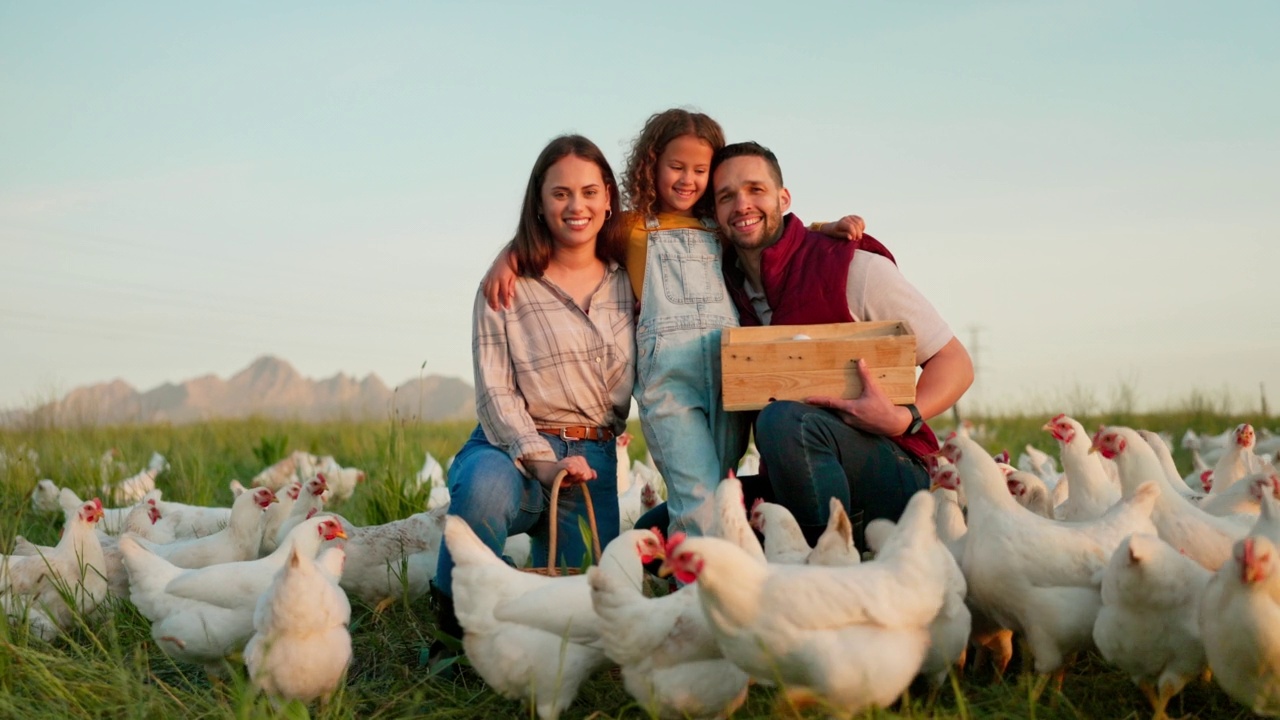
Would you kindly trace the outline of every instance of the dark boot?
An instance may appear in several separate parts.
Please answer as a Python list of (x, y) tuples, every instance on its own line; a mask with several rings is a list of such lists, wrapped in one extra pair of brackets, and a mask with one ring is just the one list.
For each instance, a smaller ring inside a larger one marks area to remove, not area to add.
[(457, 674), (457, 663), (463, 656), (462, 645), (463, 630), (457, 618), (452, 597), (443, 593), (433, 583), (430, 587), (430, 595), (436, 619), (435, 639), (428, 648), (427, 669), (432, 676), (439, 676), (445, 679), (453, 679)]

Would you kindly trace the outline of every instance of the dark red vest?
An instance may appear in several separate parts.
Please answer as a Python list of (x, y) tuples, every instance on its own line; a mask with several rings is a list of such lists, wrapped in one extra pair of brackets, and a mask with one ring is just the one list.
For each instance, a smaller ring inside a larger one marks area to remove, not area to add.
[[(782, 238), (762, 253), (762, 278), (764, 292), (772, 313), (770, 325), (818, 324), (856, 321), (848, 309), (847, 285), (850, 263), (856, 251), (861, 250), (877, 253), (896, 263), (890, 251), (877, 240), (865, 233), (859, 241), (838, 240), (808, 229), (793, 213), (785, 217)], [(744, 289), (745, 276), (736, 262), (727, 259), (723, 264), (727, 287), (738, 309), (743, 327), (762, 324)], [(939, 442), (927, 423), (918, 433), (890, 438), (907, 451), (920, 459), (939, 450)]]

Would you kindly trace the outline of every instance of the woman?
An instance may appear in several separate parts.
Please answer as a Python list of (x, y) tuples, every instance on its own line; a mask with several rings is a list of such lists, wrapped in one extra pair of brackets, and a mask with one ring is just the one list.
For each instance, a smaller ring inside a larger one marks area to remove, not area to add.
[[(633, 292), (621, 264), (624, 248), (616, 212), (620, 199), (612, 170), (599, 149), (583, 136), (556, 137), (540, 154), (531, 173), (513, 243), (519, 276), (516, 299), (510, 308), (490, 309), (482, 293), (477, 293), (473, 315), (473, 358), (479, 426), (455, 458), (450, 474), (451, 514), (464, 518), (486, 544), (499, 555), (509, 534), (528, 532), (534, 537), (534, 562), (579, 567), (588, 551), (578, 523), (586, 514), (581, 484), (589, 482), (601, 547), (619, 534), (615, 436), (625, 428), (634, 378)], [(442, 546), (434, 588), (441, 630), (458, 638), (462, 634), (452, 611), (452, 558)], [(549, 491), (555, 475), (567, 472), (559, 498), (557, 558), (547, 558)]]

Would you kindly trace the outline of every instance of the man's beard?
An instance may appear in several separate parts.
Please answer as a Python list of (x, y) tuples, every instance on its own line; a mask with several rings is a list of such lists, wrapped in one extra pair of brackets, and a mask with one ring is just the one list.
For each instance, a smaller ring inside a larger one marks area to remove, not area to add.
[(745, 238), (737, 233), (731, 225), (727, 226), (725, 232), (731, 244), (736, 248), (744, 250), (755, 250), (769, 247), (776, 243), (781, 237), (784, 223), (781, 212), (764, 214), (760, 223), (762, 227), (759, 233), (750, 238)]

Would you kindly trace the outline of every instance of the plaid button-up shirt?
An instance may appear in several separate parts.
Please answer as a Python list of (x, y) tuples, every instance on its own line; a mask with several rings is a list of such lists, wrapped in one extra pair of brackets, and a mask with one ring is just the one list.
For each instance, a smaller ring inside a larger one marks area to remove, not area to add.
[(473, 352), (477, 413), (488, 442), (504, 449), (523, 468), (522, 460), (557, 460), (551, 446), (536, 428), (575, 425), (607, 427), (621, 434), (629, 412), (635, 372), (633, 294), (626, 272), (613, 263), (590, 300), (589, 312), (584, 313), (567, 293), (545, 278), (517, 278), (515, 298), (511, 309), (490, 310), (482, 292), (477, 293), (473, 314)]

